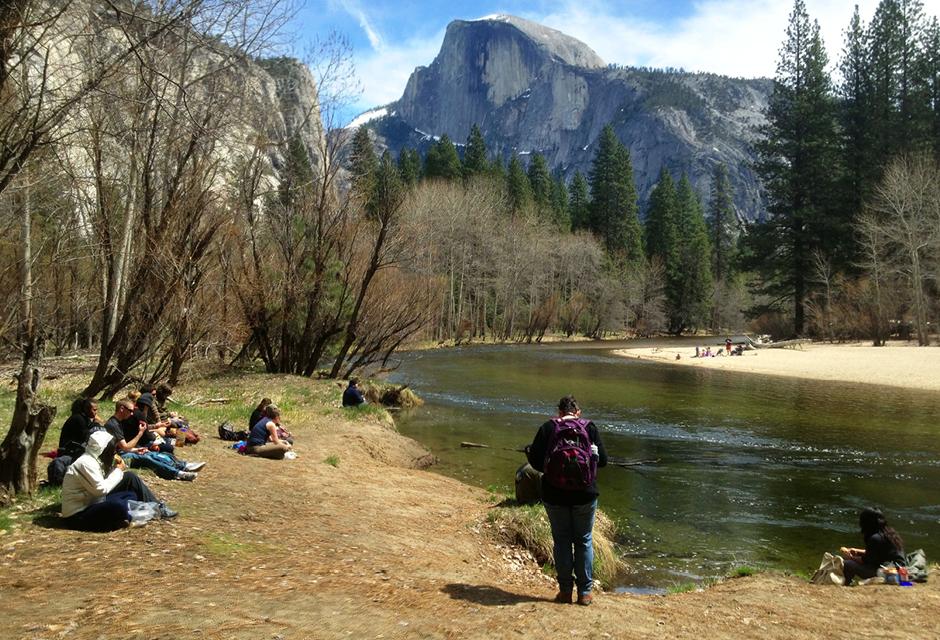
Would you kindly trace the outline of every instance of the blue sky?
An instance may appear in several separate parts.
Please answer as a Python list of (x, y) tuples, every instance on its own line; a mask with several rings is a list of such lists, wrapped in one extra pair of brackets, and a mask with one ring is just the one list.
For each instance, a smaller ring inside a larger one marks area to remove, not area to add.
[[(744, 77), (772, 76), (792, 4), (791, 0), (629, 0), (617, 2), (594, 0), (521, 1), (321, 0), (299, 0), (300, 6), (292, 28), (300, 35), (300, 50), (306, 43), (335, 31), (347, 37), (353, 49), (353, 60), (360, 89), (352, 103), (343, 110), (342, 118), (347, 120), (357, 113), (399, 98), (414, 67), (431, 63), (439, 50), (447, 24), (454, 19), (474, 19), (490, 14), (509, 13), (545, 24), (584, 41), (606, 61), (635, 66), (678, 67)], [(835, 62), (842, 47), (842, 32), (851, 18), (854, 5), (858, 3), (863, 20), (870, 20), (878, 0), (804, 0), (811, 17), (819, 21), (830, 57)], [(935, 15), (940, 11), (940, 0), (924, 0), (925, 12)]]

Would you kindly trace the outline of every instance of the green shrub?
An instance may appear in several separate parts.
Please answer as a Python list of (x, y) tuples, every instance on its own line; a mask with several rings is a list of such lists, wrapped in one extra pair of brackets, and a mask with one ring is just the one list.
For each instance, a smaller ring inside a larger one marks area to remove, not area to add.
[(336, 455), (328, 455), (324, 460), (325, 463), (330, 465), (334, 467), (339, 467), (340, 458)]

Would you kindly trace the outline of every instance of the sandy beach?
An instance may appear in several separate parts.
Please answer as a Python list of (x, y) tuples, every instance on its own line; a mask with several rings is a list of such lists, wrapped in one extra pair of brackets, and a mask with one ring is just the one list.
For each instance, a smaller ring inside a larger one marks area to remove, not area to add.
[(873, 347), (866, 343), (836, 345), (822, 344), (808, 344), (793, 348), (746, 350), (742, 356), (725, 356), (695, 359), (695, 347), (641, 348), (617, 350), (613, 353), (621, 356), (685, 366), (821, 380), (871, 384), (935, 391), (940, 391), (940, 347), (919, 347), (906, 343), (890, 344), (884, 347)]

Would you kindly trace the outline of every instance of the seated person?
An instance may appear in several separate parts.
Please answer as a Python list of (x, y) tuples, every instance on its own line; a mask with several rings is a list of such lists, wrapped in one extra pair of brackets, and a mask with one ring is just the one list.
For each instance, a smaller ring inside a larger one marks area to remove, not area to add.
[(840, 552), (844, 560), (844, 584), (849, 587), (856, 576), (862, 579), (875, 577), (880, 566), (886, 563), (904, 565), (906, 561), (903, 548), (903, 542), (897, 532), (887, 524), (885, 517), (878, 509), (868, 507), (860, 513), (859, 520), (860, 529), (865, 543), (865, 549), (841, 547)]
[(261, 418), (265, 416), (265, 408), (272, 403), (272, 399), (265, 397), (260, 402), (250, 416), (248, 426), (249, 431), (254, 427)]
[(292, 449), (292, 445), (282, 440), (277, 433), (280, 425), (280, 410), (273, 404), (269, 404), (265, 410), (265, 415), (251, 428), (245, 452), (250, 455), (274, 459), (283, 459), (286, 453)]
[(131, 520), (128, 505), (129, 500), (159, 503), (160, 515), (166, 519), (178, 515), (157, 499), (143, 481), (135, 474), (125, 470), (123, 462), (115, 462), (115, 441), (107, 431), (94, 431), (85, 444), (85, 451), (69, 468), (63, 481), (61, 515), (67, 528), (85, 531), (110, 531), (127, 526)]
[(57, 456), (70, 456), (73, 460), (84, 454), (84, 446), (88, 439), (93, 427), (97, 426), (95, 419), (97, 415), (97, 402), (90, 398), (77, 398), (72, 404), (70, 416), (63, 425), (59, 439)]
[(187, 463), (168, 454), (139, 446), (142, 436), (148, 431), (147, 424), (134, 414), (133, 406), (128, 400), (120, 400), (115, 405), (115, 414), (104, 424), (103, 429), (114, 437), (118, 455), (132, 468), (149, 468), (161, 478), (194, 481), (197, 477), (197, 472), (205, 466), (204, 462)]
[(366, 402), (361, 391), (358, 386), (359, 382), (358, 378), (351, 378), (346, 389), (344, 391), (342, 398), (342, 407), (356, 407), (367, 403)]

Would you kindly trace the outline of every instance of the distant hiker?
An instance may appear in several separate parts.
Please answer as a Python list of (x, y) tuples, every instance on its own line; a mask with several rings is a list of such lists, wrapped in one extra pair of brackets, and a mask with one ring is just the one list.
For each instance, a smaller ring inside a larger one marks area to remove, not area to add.
[(596, 469), (607, 464), (607, 455), (594, 422), (580, 418), (581, 411), (572, 395), (559, 400), (558, 417), (545, 422), (539, 429), (532, 443), (526, 450), (529, 463), (537, 470), (542, 472), (542, 498), (550, 523), (554, 545), (553, 552), (559, 588), (555, 603), (572, 603), (572, 590), (576, 583), (578, 594), (577, 603), (584, 606), (592, 604), (592, 570), (593, 558), (592, 531), (597, 504)]
[(356, 407), (366, 403), (366, 401), (359, 387), (359, 382), (358, 378), (350, 378), (347, 388), (344, 391), (342, 399), (342, 407)]
[(875, 577), (880, 566), (886, 563), (904, 565), (905, 561), (903, 542), (896, 530), (889, 526), (882, 512), (877, 509), (869, 507), (862, 510), (859, 517), (859, 526), (865, 542), (865, 549), (841, 547), (840, 552), (844, 560), (844, 584), (849, 587), (856, 576), (862, 579)]
[(265, 414), (266, 407), (273, 403), (270, 398), (264, 397), (251, 414), (249, 419), (248, 430), (251, 430)]
[(178, 515), (157, 499), (144, 482), (132, 472), (126, 471), (122, 461), (115, 462), (115, 441), (107, 431), (95, 431), (90, 435), (85, 447), (85, 451), (69, 468), (63, 481), (61, 514), (66, 527), (86, 531), (111, 531), (128, 525), (131, 520), (128, 502), (132, 500), (143, 502), (157, 503), (158, 514), (166, 519)]
[(251, 428), (245, 452), (249, 455), (273, 459), (283, 459), (287, 453), (292, 450), (292, 445), (280, 438), (278, 431), (280, 424), (280, 410), (273, 404), (269, 404), (265, 409), (265, 415)]

